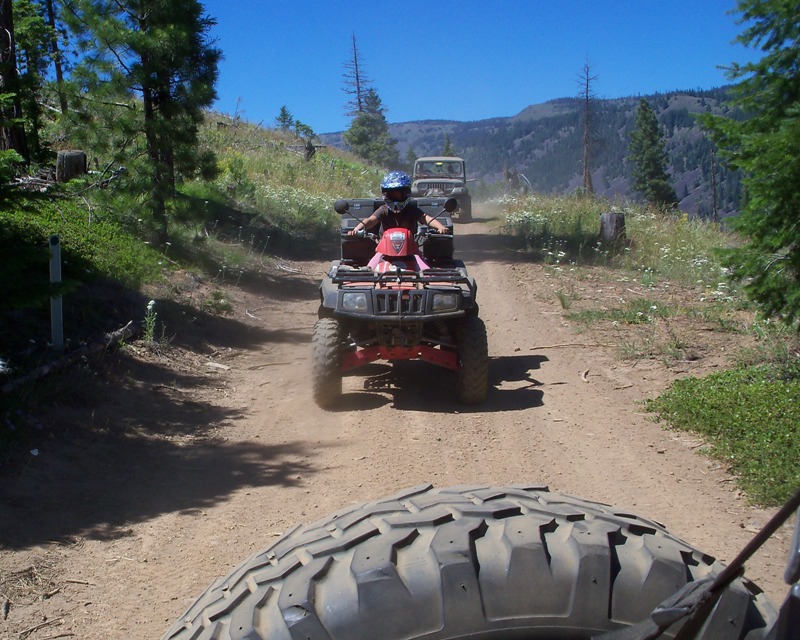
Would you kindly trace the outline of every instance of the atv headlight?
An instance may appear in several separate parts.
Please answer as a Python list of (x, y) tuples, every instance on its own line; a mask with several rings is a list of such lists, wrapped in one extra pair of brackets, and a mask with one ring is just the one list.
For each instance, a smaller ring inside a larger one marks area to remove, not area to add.
[(433, 312), (439, 312), (455, 310), (458, 308), (458, 295), (455, 293), (437, 293), (433, 295), (432, 308)]
[(367, 310), (367, 303), (366, 294), (363, 292), (345, 292), (342, 296), (342, 308), (347, 311), (364, 312)]

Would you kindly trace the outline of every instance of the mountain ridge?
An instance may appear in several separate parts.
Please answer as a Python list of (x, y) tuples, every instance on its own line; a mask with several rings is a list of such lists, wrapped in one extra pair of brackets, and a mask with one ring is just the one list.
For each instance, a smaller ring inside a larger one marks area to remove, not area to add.
[[(711, 195), (716, 190), (716, 211), (719, 218), (735, 214), (739, 208), (741, 189), (739, 175), (727, 169), (713, 155), (713, 144), (695, 118), (697, 114), (710, 113), (743, 117), (729, 106), (731, 85), (707, 90), (679, 90), (648, 95), (592, 100), (590, 106), (592, 143), (590, 164), (595, 194), (609, 199), (638, 198), (631, 190), (631, 167), (626, 158), (628, 138), (635, 125), (635, 113), (641, 98), (648, 100), (663, 128), (668, 167), (682, 211), (692, 216), (711, 217), (715, 210)], [(535, 191), (550, 194), (570, 194), (582, 188), (583, 126), (583, 108), (579, 98), (557, 98), (546, 102), (529, 105), (513, 116), (492, 118), (473, 121), (423, 120), (389, 124), (390, 135), (396, 140), (400, 157), (405, 158), (410, 148), (416, 156), (441, 154), (447, 135), (455, 152), (465, 158), (469, 177), (475, 179), (477, 192), (497, 191), (508, 176), (518, 172), (525, 176)], [(326, 144), (346, 149), (341, 132), (319, 135)]]

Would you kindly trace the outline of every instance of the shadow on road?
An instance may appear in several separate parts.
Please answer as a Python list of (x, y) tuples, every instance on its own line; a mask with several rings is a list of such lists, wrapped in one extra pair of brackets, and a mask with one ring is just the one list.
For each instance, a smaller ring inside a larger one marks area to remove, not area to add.
[(296, 478), (314, 471), (309, 465), (288, 460), (309, 454), (302, 443), (275, 445), (244, 443), (229, 445), (214, 441), (186, 446), (182, 442), (109, 435), (105, 437), (72, 431), (69, 442), (50, 441), (60, 449), (57, 457), (50, 446), (41, 447), (36, 458), (14, 478), (5, 478), (0, 485), (4, 497), (0, 507), (0, 548), (17, 549), (54, 541), (67, 542), (78, 535), (96, 539), (113, 539), (127, 536), (132, 525), (169, 512), (201, 516), (203, 511), (229, 499), (231, 494), (244, 487), (291, 486), (299, 482)]
[[(63, 381), (65, 398), (34, 426), (39, 432), (28, 447), (19, 446), (5, 458), (0, 477), (0, 548), (19, 549), (53, 541), (68, 542), (81, 535), (100, 540), (128, 536), (131, 526), (166, 513), (200, 514), (245, 487), (292, 486), (318, 471), (311, 461), (315, 452), (300, 441), (277, 444), (255, 440), (229, 444), (223, 436), (226, 429), (246, 415), (247, 407), (227, 407), (219, 402), (224, 393), (225, 382), (211, 370), (207, 372), (191, 360), (166, 363), (139, 360), (124, 351), (102, 361), (96, 368), (77, 368)], [(268, 438), (270, 425), (266, 424), (263, 432)]]
[(362, 380), (363, 392), (344, 394), (337, 411), (367, 410), (390, 404), (396, 409), (440, 413), (466, 413), (512, 411), (543, 406), (543, 392), (537, 388), (540, 384), (530, 373), (539, 368), (548, 358), (539, 355), (497, 356), (490, 360), (489, 389), (485, 403), (474, 406), (467, 406), (460, 403), (456, 396), (456, 374), (426, 362), (416, 361), (400, 361), (390, 365), (371, 365), (358, 370), (353, 376)]

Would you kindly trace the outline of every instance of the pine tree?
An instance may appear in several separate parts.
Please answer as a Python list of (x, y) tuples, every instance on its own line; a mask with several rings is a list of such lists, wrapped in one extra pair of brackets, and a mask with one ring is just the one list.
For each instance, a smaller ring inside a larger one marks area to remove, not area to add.
[[(18, 71), (16, 55), (17, 45), (15, 34), (13, 5), (11, 1), (0, 2), (0, 45), (4, 54), (0, 57), (0, 93), (3, 97), (0, 101), (0, 151), (13, 151), (27, 163), (29, 158), (27, 139), (23, 125), (22, 92)], [(13, 158), (13, 154), (4, 155), (4, 159)]]
[(295, 120), (294, 129), (296, 138), (301, 138), (305, 140), (311, 141), (316, 135), (311, 126), (301, 122), (300, 120)]
[(450, 138), (449, 133), (445, 133), (444, 140), (444, 144), (441, 156), (455, 156), (455, 152)]
[(47, 150), (43, 148), (40, 133), (43, 125), (41, 105), (44, 101), (42, 94), (45, 83), (45, 76), (52, 59), (51, 46), (55, 34), (43, 17), (40, 6), (31, 0), (14, 0), (15, 33), (17, 44), (17, 63), (19, 78), (20, 100), (24, 116), (28, 149), (32, 160), (45, 161), (47, 157)]
[(388, 124), (385, 117), (380, 97), (374, 89), (368, 89), (364, 99), (364, 111), (355, 117), (350, 127), (343, 135), (344, 140), (349, 146), (353, 153), (370, 162), (383, 167), (390, 167), (399, 165), (396, 141), (390, 137)]
[(281, 107), (279, 114), (276, 118), (276, 124), (281, 131), (285, 132), (289, 132), (292, 128), (294, 124), (294, 118), (285, 105)]
[(745, 282), (745, 290), (751, 298), (760, 304), (767, 315), (780, 317), (788, 324), (797, 324), (800, 319), (800, 236), (797, 225), (800, 218), (800, 62), (800, 2), (777, 0), (740, 0), (738, 4), (742, 24), (748, 25), (737, 40), (746, 46), (759, 47), (764, 54), (760, 60), (742, 66), (734, 64), (731, 70), (731, 80), (741, 80), (734, 88), (732, 103), (750, 115), (747, 119), (738, 121), (721, 116), (705, 116), (702, 121), (710, 130), (728, 167), (741, 170), (741, 187), (745, 190), (746, 202), (739, 216), (733, 220), (734, 229), (746, 240), (742, 246), (727, 250), (725, 260), (735, 279)]
[[(148, 163), (135, 165), (135, 169), (148, 185), (150, 205), (160, 243), (168, 240), (167, 202), (174, 196), (177, 178), (198, 173), (209, 175), (216, 169), (211, 150), (201, 152), (198, 145), (198, 129), (203, 117), (203, 108), (210, 106), (216, 97), (215, 88), (221, 52), (210, 43), (208, 34), (215, 21), (204, 15), (202, 4), (196, 0), (70, 0), (66, 15), (83, 59), (73, 73), (81, 89), (77, 97), (103, 104), (113, 121), (102, 123), (127, 139), (142, 137)], [(139, 101), (130, 101), (130, 95), (138, 95)]]
[(408, 172), (411, 173), (418, 156), (410, 146), (405, 155), (404, 169)]
[(655, 114), (646, 99), (642, 98), (636, 113), (636, 128), (630, 135), (628, 151), (628, 159), (633, 165), (633, 190), (642, 194), (646, 202), (663, 207), (671, 207), (677, 205), (677, 197), (666, 170), (667, 156), (662, 138), (662, 132)]
[(51, 35), (50, 50), (56, 77), (56, 89), (58, 94), (59, 102), (62, 114), (66, 113), (68, 109), (68, 103), (64, 87), (63, 66), (63, 58), (60, 49), (58, 39), (58, 32), (56, 28), (56, 12), (53, 0), (45, 0), (45, 6), (47, 14), (47, 20)]

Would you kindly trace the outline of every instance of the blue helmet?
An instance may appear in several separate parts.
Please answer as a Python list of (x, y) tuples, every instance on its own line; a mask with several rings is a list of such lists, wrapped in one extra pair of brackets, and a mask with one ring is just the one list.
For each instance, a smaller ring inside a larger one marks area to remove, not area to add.
[(402, 189), (411, 187), (411, 181), (409, 177), (406, 173), (399, 171), (393, 171), (386, 174), (381, 181), (381, 190), (384, 191), (394, 189)]
[(408, 175), (399, 171), (393, 171), (386, 174), (381, 181), (381, 189), (384, 199), (390, 207), (396, 212), (401, 210), (409, 204), (411, 193), (411, 181)]

